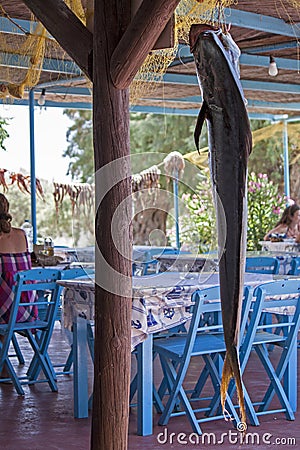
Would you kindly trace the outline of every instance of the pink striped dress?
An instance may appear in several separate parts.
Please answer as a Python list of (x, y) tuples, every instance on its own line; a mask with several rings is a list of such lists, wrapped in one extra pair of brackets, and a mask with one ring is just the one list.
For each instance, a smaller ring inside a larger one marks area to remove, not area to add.
[[(0, 253), (0, 324), (8, 323), (10, 315), (11, 306), (13, 301), (14, 294), (12, 289), (14, 284), (14, 274), (19, 271), (31, 269), (31, 260), (29, 252), (23, 252), (21, 253)], [(37, 306), (30, 307), (28, 306), (19, 309), (17, 317), (17, 322), (31, 321), (37, 319)], [(29, 291), (21, 293), (21, 302), (33, 302), (35, 298), (35, 292)]]

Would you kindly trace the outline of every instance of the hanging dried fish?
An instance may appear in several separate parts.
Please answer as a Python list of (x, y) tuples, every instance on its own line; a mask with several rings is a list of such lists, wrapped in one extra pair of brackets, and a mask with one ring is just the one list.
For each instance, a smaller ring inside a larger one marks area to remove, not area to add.
[(3, 192), (5, 193), (8, 191), (8, 187), (5, 177), (5, 173), (8, 171), (5, 169), (0, 169), (0, 184), (3, 188)]
[(28, 176), (24, 176), (24, 175), (20, 173), (16, 173), (12, 172), (10, 175), (11, 183), (9, 184), (13, 185), (16, 181), (17, 186), (20, 190), (21, 192), (30, 194), (31, 193), (30, 188), (30, 177)]
[(41, 183), (39, 179), (37, 177), (36, 180), (36, 191), (42, 200), (45, 201), (45, 197), (43, 188)]

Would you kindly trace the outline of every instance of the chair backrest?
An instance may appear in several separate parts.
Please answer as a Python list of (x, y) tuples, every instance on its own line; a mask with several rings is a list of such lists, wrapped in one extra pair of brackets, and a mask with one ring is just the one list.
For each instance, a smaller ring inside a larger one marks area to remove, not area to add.
[(75, 267), (73, 268), (67, 269), (60, 271), (60, 279), (72, 279), (80, 277), (88, 276), (93, 273), (94, 273), (94, 270), (88, 269), (86, 269), (82, 267)]
[[(194, 303), (191, 307), (193, 314), (188, 333), (188, 336), (185, 348), (185, 353), (191, 352), (197, 333), (202, 332), (222, 332), (221, 306), (220, 295), (220, 289), (218, 285), (213, 287), (195, 291), (192, 296), (192, 300)], [(248, 286), (244, 288), (244, 293), (242, 309), (242, 318), (240, 326), (240, 330), (241, 342), (244, 338), (244, 334), (246, 329), (247, 319), (253, 298), (253, 288)], [(218, 313), (219, 320), (210, 325), (204, 324), (201, 318), (202, 315), (209, 313)]]
[(275, 257), (260, 256), (258, 257), (247, 257), (246, 260), (245, 272), (255, 273), (278, 274), (279, 272), (280, 264), (279, 260)]
[[(296, 339), (300, 322), (300, 280), (293, 280), (279, 280), (262, 284), (256, 287), (253, 294), (255, 300), (253, 303), (253, 309), (248, 326), (249, 330), (248, 334), (253, 343), (254, 335), (256, 341), (259, 334), (264, 335), (264, 340), (267, 344), (268, 337), (275, 336), (276, 339), (284, 341), (284, 347), (289, 348), (291, 343)], [(283, 320), (287, 315), (289, 320), (271, 321), (269, 324), (262, 320), (262, 314), (266, 312), (280, 315)], [(276, 328), (279, 331), (276, 334)], [(247, 351), (251, 351), (248, 347)]]
[(291, 268), (288, 273), (290, 275), (300, 275), (300, 257), (293, 257), (290, 264)]
[(140, 264), (134, 263), (133, 270), (133, 275), (147, 275), (154, 274), (159, 272), (159, 262), (157, 259), (158, 256), (167, 255), (174, 255), (191, 254), (187, 251), (182, 251), (175, 248), (165, 248), (161, 250), (154, 247), (153, 249), (148, 250), (144, 259)]
[[(8, 327), (8, 332), (9, 338), (5, 341), (8, 346), (15, 328), (18, 327), (17, 321), (19, 308), (27, 308), (31, 311), (35, 308), (35, 317), (30, 317), (27, 323), (34, 324), (31, 328), (37, 328), (42, 319), (44, 327), (46, 321), (49, 332), (52, 332), (57, 311), (59, 299), (59, 287), (56, 282), (59, 279), (60, 271), (55, 269), (32, 269), (18, 272), (14, 276), (15, 283), (13, 287), (14, 299), (12, 305)], [(33, 297), (34, 301), (26, 302), (22, 299), (22, 293), (31, 291), (37, 294)], [(41, 318), (39, 316), (40, 311), (42, 311)]]

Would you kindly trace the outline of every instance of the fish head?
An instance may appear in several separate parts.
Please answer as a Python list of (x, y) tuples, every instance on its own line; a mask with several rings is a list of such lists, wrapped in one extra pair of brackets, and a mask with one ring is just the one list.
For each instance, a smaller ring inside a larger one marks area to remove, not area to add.
[(197, 42), (199, 35), (204, 33), (208, 31), (212, 31), (219, 32), (221, 31), (217, 28), (209, 24), (193, 24), (190, 29), (189, 36), (189, 43), (191, 52), (193, 53), (195, 49), (195, 46)]

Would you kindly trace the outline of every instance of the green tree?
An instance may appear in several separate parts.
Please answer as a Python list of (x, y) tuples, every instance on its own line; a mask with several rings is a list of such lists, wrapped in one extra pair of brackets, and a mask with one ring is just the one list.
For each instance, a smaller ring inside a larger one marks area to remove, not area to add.
[[(132, 113), (130, 117), (130, 138), (131, 154), (143, 153), (143, 158), (134, 158), (132, 171), (136, 173), (160, 161), (158, 156), (152, 156), (159, 153), (164, 153), (162, 159), (169, 153), (173, 151), (178, 151), (184, 154), (195, 150), (193, 135), (196, 119), (189, 116), (178, 116)], [(74, 124), (70, 127), (67, 133), (67, 138), (69, 143), (68, 147), (62, 156), (68, 156), (71, 160), (69, 167), (69, 173), (73, 178), (81, 182), (93, 182), (94, 166), (93, 144), (92, 137), (92, 123), (90, 111), (83, 111), (65, 110), (64, 112), (70, 119), (74, 120)], [(206, 132), (201, 138), (201, 146), (206, 146)]]
[(6, 131), (6, 126), (9, 125), (8, 120), (0, 117), (0, 146), (3, 150), (7, 150), (6, 149), (4, 145), (4, 140), (8, 138), (9, 136), (7, 129)]
[(280, 194), (278, 187), (273, 181), (269, 180), (267, 174), (250, 172), (248, 179), (248, 221), (247, 244), (248, 250), (257, 250), (260, 248), (259, 241), (261, 241), (267, 232), (275, 226), (286, 205), (286, 198)]
[(71, 161), (69, 165), (68, 172), (71, 176), (79, 182), (88, 182), (93, 183), (94, 175), (94, 161), (93, 146), (92, 123), (92, 115), (91, 111), (86, 111), (64, 110), (64, 113), (75, 122), (67, 131), (67, 139), (69, 143), (68, 147), (63, 154), (64, 157), (68, 156)]
[[(259, 241), (263, 240), (265, 233), (274, 227), (286, 205), (286, 198), (280, 194), (277, 186), (273, 182), (269, 180), (267, 174), (250, 172), (248, 179), (248, 210), (247, 233), (247, 250), (259, 250), (260, 246)], [(181, 217), (182, 241), (196, 251), (205, 252), (217, 249), (215, 208), (213, 204), (210, 179), (204, 178), (198, 185), (193, 194), (183, 194), (182, 199), (186, 205), (188, 213)]]

